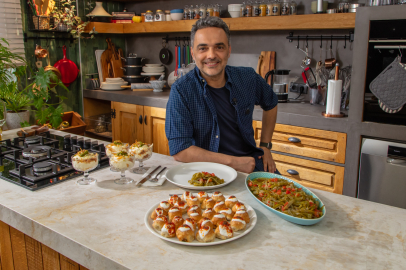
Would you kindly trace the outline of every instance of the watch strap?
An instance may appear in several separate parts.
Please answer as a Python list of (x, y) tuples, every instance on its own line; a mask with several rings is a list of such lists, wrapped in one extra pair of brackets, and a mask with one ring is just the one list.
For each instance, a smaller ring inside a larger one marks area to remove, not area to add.
[(272, 149), (272, 143), (270, 142), (266, 143), (264, 142), (260, 142), (260, 146), (262, 147), (266, 147), (268, 149)]

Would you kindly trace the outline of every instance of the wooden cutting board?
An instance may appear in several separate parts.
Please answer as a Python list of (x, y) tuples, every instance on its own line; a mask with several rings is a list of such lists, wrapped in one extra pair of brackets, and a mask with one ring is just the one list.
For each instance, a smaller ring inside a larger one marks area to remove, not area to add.
[(122, 61), (120, 57), (118, 52), (117, 52), (113, 43), (111, 43), (111, 45), (113, 52), (111, 59), (111, 66), (114, 78), (120, 78), (124, 76), (123, 70), (122, 67)]
[(107, 37), (106, 41), (108, 45), (108, 48), (102, 53), (100, 61), (103, 78), (103, 81), (106, 81), (106, 78), (112, 78), (113, 76), (112, 72), (110, 72), (111, 68), (108, 67), (111, 66), (111, 60), (113, 53), (113, 51), (111, 45), (111, 39)]
[[(275, 67), (276, 56), (276, 52), (272, 51), (261, 51), (261, 53), (259, 57), (257, 68), (257, 72), (261, 77), (265, 78), (265, 76), (269, 71), (274, 70), (276, 66)], [(269, 76), (268, 80), (268, 84), (270, 84), (270, 82), (271, 78)]]

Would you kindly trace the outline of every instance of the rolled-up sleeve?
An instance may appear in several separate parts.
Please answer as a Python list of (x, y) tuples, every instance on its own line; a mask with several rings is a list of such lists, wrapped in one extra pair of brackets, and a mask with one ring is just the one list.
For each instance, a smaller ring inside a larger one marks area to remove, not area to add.
[(277, 106), (278, 102), (278, 99), (271, 86), (268, 84), (266, 82), (261, 76), (254, 72), (256, 88), (255, 87), (256, 90), (255, 105), (260, 105), (263, 110), (266, 111), (270, 110)]
[(170, 155), (172, 156), (188, 148), (194, 144), (193, 133), (193, 123), (191, 115), (188, 107), (186, 102), (184, 98), (179, 92), (176, 86), (172, 86), (172, 87), (167, 105), (166, 112), (165, 132), (169, 143)]

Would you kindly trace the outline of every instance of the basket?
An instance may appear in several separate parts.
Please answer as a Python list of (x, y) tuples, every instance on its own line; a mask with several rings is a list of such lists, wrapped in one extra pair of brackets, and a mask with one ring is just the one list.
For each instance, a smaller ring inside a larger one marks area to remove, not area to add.
[(33, 23), (35, 30), (48, 30), (50, 27), (50, 17), (46, 16), (38, 16), (34, 15), (33, 18)]

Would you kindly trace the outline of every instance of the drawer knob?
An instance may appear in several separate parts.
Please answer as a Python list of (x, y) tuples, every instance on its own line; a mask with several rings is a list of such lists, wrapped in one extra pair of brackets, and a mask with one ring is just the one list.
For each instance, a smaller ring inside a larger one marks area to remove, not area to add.
[(302, 141), (298, 138), (294, 137), (290, 137), (287, 139), (291, 142), (295, 143), (299, 143)]
[(298, 175), (299, 174), (296, 170), (290, 169), (288, 169), (287, 172), (292, 175)]

